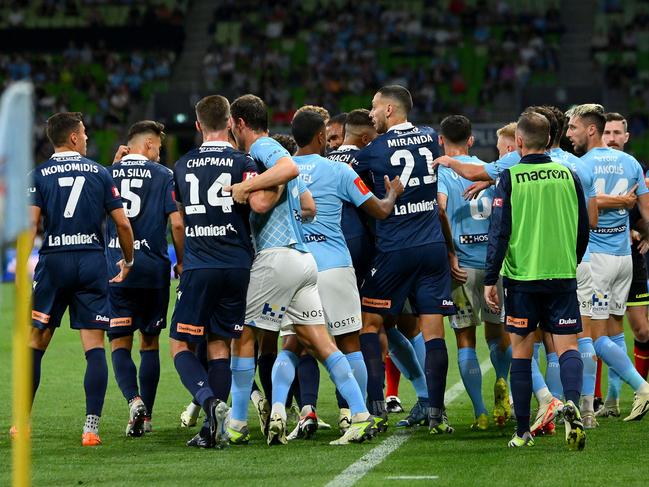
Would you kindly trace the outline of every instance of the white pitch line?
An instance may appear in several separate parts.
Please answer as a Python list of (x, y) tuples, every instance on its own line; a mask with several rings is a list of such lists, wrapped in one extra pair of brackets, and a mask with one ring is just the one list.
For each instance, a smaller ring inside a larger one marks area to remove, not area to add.
[[(413, 433), (415, 429), (408, 429), (402, 432), (400, 430), (387, 438), (381, 443), (360, 458), (344, 470), (328, 483), (324, 487), (350, 487), (363, 478), (368, 472), (381, 463), (393, 452), (409, 439)], [(445, 401), (448, 405), (460, 395), (464, 389), (461, 379), (445, 392)], [(491, 361), (488, 359), (480, 364), (481, 370), (484, 375), (491, 367)]]
[(440, 478), (438, 476), (428, 475), (417, 475), (409, 476), (406, 475), (402, 476), (391, 476), (385, 477), (385, 479), (390, 480), (435, 480)]

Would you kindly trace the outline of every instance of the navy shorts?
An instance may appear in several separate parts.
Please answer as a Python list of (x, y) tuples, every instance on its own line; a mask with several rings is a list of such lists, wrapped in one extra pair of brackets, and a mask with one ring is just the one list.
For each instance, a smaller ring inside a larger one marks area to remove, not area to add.
[(346, 243), (351, 256), (352, 262), (355, 271), (358, 288), (360, 288), (371, 266), (373, 256), (375, 251), (373, 239), (367, 232), (366, 234), (348, 239)]
[(407, 298), (418, 314), (441, 314), (446, 316), (455, 314), (456, 310), (451, 297), (451, 278), (446, 245), (442, 243), (435, 243), (391, 252), (377, 252), (372, 262), (370, 271), (365, 278), (361, 291), (362, 311), (386, 315), (396, 315), (401, 313)]
[(250, 269), (196, 269), (184, 271), (181, 276), (177, 292), (177, 298), (171, 322), (170, 337), (177, 340), (192, 343), (202, 342), (207, 334), (213, 334), (225, 338), (239, 338), (243, 330), (246, 308), (246, 298), (250, 275)]
[(144, 335), (157, 336), (166, 326), (167, 311), (169, 300), (169, 287), (159, 288), (134, 288), (110, 286), (109, 291), (110, 313), (110, 327), (108, 333), (109, 339), (133, 335), (135, 331), (140, 330)]
[(108, 273), (103, 252), (97, 251), (78, 251), (41, 254), (35, 270), (33, 288), (32, 323), (33, 327), (43, 329), (59, 327), (65, 311), (69, 307), (70, 323), (72, 329), (96, 329), (107, 330), (109, 325), (108, 284)]
[(552, 293), (548, 292), (528, 292), (518, 291), (511, 287), (505, 289), (505, 310), (506, 314), (505, 325), (506, 331), (524, 336), (535, 331), (538, 325), (543, 330), (552, 334), (563, 335), (577, 334), (582, 331), (579, 303), (576, 291)]

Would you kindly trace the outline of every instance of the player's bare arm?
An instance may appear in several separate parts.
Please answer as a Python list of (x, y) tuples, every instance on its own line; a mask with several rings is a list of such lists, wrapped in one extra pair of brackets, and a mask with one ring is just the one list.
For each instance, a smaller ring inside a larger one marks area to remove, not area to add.
[(266, 213), (276, 206), (285, 188), (285, 185), (279, 185), (275, 187), (257, 191), (254, 192), (249, 195), (248, 202), (252, 210), (256, 213), (261, 214)]
[(299, 175), (299, 170), (297, 166), (291, 158), (286, 156), (279, 159), (275, 165), (257, 176), (225, 188), (226, 191), (230, 191), (234, 200), (238, 203), (245, 204), (252, 192), (271, 188), (288, 182)]
[(314, 219), (316, 215), (317, 210), (315, 201), (310, 191), (306, 190), (300, 196), (300, 203), (302, 211), (302, 221), (307, 222)]
[(30, 248), (33, 248), (34, 244), (35, 238), (37, 234), (41, 216), (41, 208), (37, 206), (29, 206), (30, 212)]
[(637, 183), (623, 195), (617, 195), (597, 194), (596, 201), (598, 209), (630, 209), (634, 207), (637, 202), (637, 197), (635, 192), (638, 187)]
[(182, 206), (178, 204), (179, 210), (170, 214), (169, 219), (172, 240), (175, 250), (177, 263), (174, 266), (174, 272), (177, 278), (182, 273), (184, 254), (184, 230)]
[(391, 181), (385, 175), (384, 180), (386, 195), (384, 198), (380, 200), (374, 196), (361, 205), (360, 208), (374, 218), (382, 220), (386, 219), (392, 212), (397, 198), (403, 193), (404, 188), (398, 176)]
[(461, 268), (455, 250), (452, 233), (446, 212), (447, 196), (441, 193), (438, 193), (438, 203), (439, 217), (442, 230), (446, 243), (450, 268), (453, 279), (461, 283), (465, 283), (468, 277), (468, 272)]
[(484, 190), (488, 189), (492, 185), (496, 182), (490, 179), (489, 181), (479, 181), (474, 183), (467, 188), (463, 195), (466, 200), (474, 199)]
[(132, 228), (123, 208), (118, 208), (109, 213), (116, 227), (120, 245), (124, 258), (116, 263), (120, 270), (117, 276), (111, 279), (110, 282), (118, 283), (125, 280), (134, 262), (134, 238)]
[(483, 166), (469, 163), (464, 163), (447, 155), (443, 155), (433, 160), (433, 168), (440, 164), (451, 169), (459, 175), (471, 181), (491, 181), (490, 177), (485, 170)]

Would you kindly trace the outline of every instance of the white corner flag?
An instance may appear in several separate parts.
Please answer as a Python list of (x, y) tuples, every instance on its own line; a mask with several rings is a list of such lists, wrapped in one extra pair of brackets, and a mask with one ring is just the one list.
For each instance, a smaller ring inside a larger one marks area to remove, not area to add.
[(32, 393), (32, 357), (28, 347), (31, 324), (31, 281), (27, 269), (27, 263), (33, 240), (28, 204), (28, 174), (33, 167), (33, 85), (28, 82), (18, 82), (9, 86), (0, 100), (0, 190), (0, 198), (4, 197), (0, 225), (0, 245), (16, 242), (17, 254), (14, 333), (12, 351), (12, 397), (13, 407), (12, 448), (12, 482), (14, 487), (31, 486), (31, 449), (29, 416)]
[(33, 169), (33, 133), (34, 129), (33, 102), (33, 87), (31, 82), (22, 81), (11, 84), (4, 93), (0, 101), (0, 172), (3, 184), (0, 188), (0, 197), (4, 197), (0, 214), (3, 220), (0, 224), (0, 234), (2, 242), (7, 243), (15, 241), (21, 231), (29, 227), (29, 221), (27, 195), (28, 182), (27, 173)]

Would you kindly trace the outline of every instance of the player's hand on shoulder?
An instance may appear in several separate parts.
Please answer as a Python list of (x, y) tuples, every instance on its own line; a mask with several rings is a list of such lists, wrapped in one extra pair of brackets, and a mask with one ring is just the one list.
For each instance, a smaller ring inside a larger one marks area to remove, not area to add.
[(500, 305), (498, 291), (496, 285), (484, 285), (484, 296), (485, 300), (491, 311), (496, 313), (500, 313)]
[(437, 165), (441, 165), (445, 167), (450, 167), (450, 165), (454, 159), (449, 156), (445, 155), (442, 155), (432, 161), (432, 168), (439, 166)]
[(113, 164), (114, 164), (122, 160), (125, 156), (129, 154), (130, 150), (129, 146), (124, 145), (120, 145), (114, 157)]
[(390, 180), (387, 175), (384, 178), (384, 182), (386, 194), (391, 192), (397, 197), (401, 195), (404, 191), (404, 187), (398, 175), (394, 179)]
[(477, 198), (480, 193), (484, 190), (488, 189), (491, 185), (491, 181), (479, 181), (470, 185), (465, 191), (463, 195), (466, 200), (471, 200)]
[(456, 254), (450, 253), (448, 255), (451, 274), (453, 279), (463, 284), (467, 281), (468, 276), (468, 272), (460, 267), (458, 258)]
[(113, 278), (108, 282), (113, 283), (120, 283), (124, 281), (129, 273), (132, 266), (126, 266), (126, 262), (123, 258), (116, 263), (119, 269), (119, 273)]

